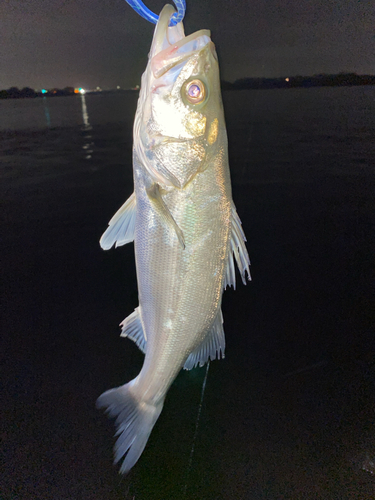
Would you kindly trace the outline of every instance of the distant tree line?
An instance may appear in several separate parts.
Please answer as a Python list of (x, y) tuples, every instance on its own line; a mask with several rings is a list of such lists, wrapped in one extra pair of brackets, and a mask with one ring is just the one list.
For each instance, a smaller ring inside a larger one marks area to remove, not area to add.
[[(336, 75), (323, 74), (308, 76), (298, 76), (274, 78), (242, 78), (237, 80), (233, 83), (225, 81), (221, 81), (221, 89), (226, 90), (259, 89), (289, 88), (302, 87), (342, 86), (375, 85), (375, 75), (358, 75), (355, 73), (341, 73)], [(6, 90), (0, 90), (0, 99), (15, 98), (24, 98), (49, 97), (75, 95), (78, 92), (72, 87), (66, 87), (63, 89), (56, 88), (47, 90), (39, 91), (26, 87), (19, 89), (16, 87), (12, 87)], [(128, 91), (124, 89), (119, 92)]]
[(301, 87), (309, 88), (310, 87), (335, 86), (346, 86), (369, 85), (375, 85), (375, 76), (371, 75), (358, 75), (355, 73), (342, 73), (334, 75), (322, 74), (311, 76), (300, 76), (273, 78), (241, 78), (233, 83), (227, 82), (222, 82), (222, 89), (227, 90), (256, 89), (290, 88)]

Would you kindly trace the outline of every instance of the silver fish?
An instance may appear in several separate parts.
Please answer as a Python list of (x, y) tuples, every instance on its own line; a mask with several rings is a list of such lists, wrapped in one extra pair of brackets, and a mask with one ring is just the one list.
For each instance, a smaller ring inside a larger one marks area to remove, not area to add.
[(166, 4), (161, 13), (154, 34), (147, 67), (142, 79), (134, 127), (133, 165), (135, 191), (113, 217), (100, 241), (102, 248), (107, 249), (134, 241), (139, 295), (139, 306), (121, 324), (121, 336), (131, 338), (145, 354), (144, 363), (139, 375), (129, 383), (103, 393), (98, 399), (97, 406), (106, 409), (110, 417), (116, 417), (115, 464), (125, 455), (120, 472), (127, 473), (138, 460), (145, 447), (152, 429), (162, 410), (167, 391), (182, 368), (189, 370), (198, 365), (203, 366), (208, 360), (224, 357), (225, 342), (221, 304), (223, 289), (236, 283), (234, 264), (236, 260), (243, 282), (250, 278), (248, 254), (244, 243), (246, 239), (232, 199), (225, 123), (220, 89), (219, 68), (214, 45), (206, 29), (185, 37), (182, 23), (167, 27), (175, 8)]

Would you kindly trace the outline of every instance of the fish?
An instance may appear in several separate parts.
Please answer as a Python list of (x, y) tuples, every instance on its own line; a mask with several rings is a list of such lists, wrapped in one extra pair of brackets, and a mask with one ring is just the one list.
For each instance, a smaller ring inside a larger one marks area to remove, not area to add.
[(146, 69), (142, 76), (133, 132), (133, 166), (134, 192), (113, 217), (100, 240), (101, 247), (106, 250), (134, 241), (139, 305), (121, 324), (121, 336), (133, 340), (146, 357), (138, 377), (121, 386), (104, 392), (97, 400), (97, 407), (105, 410), (115, 421), (117, 439), (114, 449), (114, 463), (122, 461), (120, 473), (127, 473), (139, 459), (162, 409), (168, 390), (182, 368), (188, 370), (225, 356), (225, 342), (221, 306), (223, 290), (228, 286), (236, 286), (235, 263), (238, 267), (243, 283), (250, 279), (250, 261), (245, 244), (246, 238), (232, 198), (225, 120), (221, 95), (218, 60), (210, 31), (202, 29), (186, 37), (182, 23), (168, 27), (175, 8), (167, 4), (161, 12), (154, 33)]

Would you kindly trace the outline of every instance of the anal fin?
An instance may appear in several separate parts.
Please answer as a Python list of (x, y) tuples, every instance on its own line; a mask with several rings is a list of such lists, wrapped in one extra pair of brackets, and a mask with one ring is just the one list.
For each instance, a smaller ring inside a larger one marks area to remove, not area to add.
[(232, 200), (231, 211), (231, 230), (230, 247), (227, 266), (224, 281), (224, 289), (228, 286), (232, 286), (236, 289), (236, 282), (234, 260), (236, 261), (243, 283), (246, 284), (246, 272), (249, 281), (251, 279), (249, 265), (250, 267), (250, 259), (245, 245), (246, 239), (239, 216), (238, 216), (235, 205)]
[(135, 342), (135, 343), (144, 354), (146, 352), (147, 340), (145, 336), (141, 320), (139, 308), (138, 306), (131, 314), (120, 323), (120, 325), (122, 328), (120, 336), (123, 337), (127, 337)]
[(114, 215), (108, 224), (109, 226), (103, 234), (100, 240), (100, 245), (104, 250), (108, 250), (115, 244), (116, 247), (121, 246), (127, 243), (134, 241), (135, 220), (136, 210), (136, 203), (135, 194), (133, 193)]
[(201, 367), (210, 359), (212, 360), (216, 359), (224, 358), (225, 350), (225, 336), (223, 326), (223, 318), (221, 310), (220, 308), (212, 326), (203, 341), (188, 357), (183, 368), (187, 370), (190, 370), (198, 365)]

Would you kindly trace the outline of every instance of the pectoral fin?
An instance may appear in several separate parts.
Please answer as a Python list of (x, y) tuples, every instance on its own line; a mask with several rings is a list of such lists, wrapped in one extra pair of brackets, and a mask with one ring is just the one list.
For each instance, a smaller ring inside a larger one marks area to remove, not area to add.
[(176, 233), (178, 239), (183, 249), (185, 249), (185, 243), (184, 236), (182, 231), (177, 224), (164, 201), (161, 195), (158, 183), (154, 183), (151, 187), (147, 189), (147, 194), (149, 199), (163, 223), (170, 230)]
[(251, 279), (249, 265), (250, 267), (250, 259), (245, 244), (246, 239), (241, 222), (237, 213), (235, 205), (232, 200), (231, 215), (231, 234), (230, 247), (224, 283), (224, 289), (228, 286), (236, 287), (236, 283), (234, 263), (234, 259), (235, 259), (242, 278), (242, 282), (246, 285), (246, 272), (249, 280)]
[(108, 250), (115, 244), (116, 247), (121, 246), (127, 243), (134, 241), (135, 217), (136, 209), (136, 203), (135, 194), (133, 193), (123, 205), (115, 214), (109, 222), (109, 226), (100, 239), (100, 245), (104, 250)]
[(201, 367), (210, 359), (212, 360), (216, 359), (224, 358), (225, 344), (225, 337), (223, 327), (223, 318), (221, 310), (220, 308), (211, 329), (207, 334), (203, 341), (196, 350), (191, 353), (185, 362), (184, 369), (189, 370), (198, 365)]

